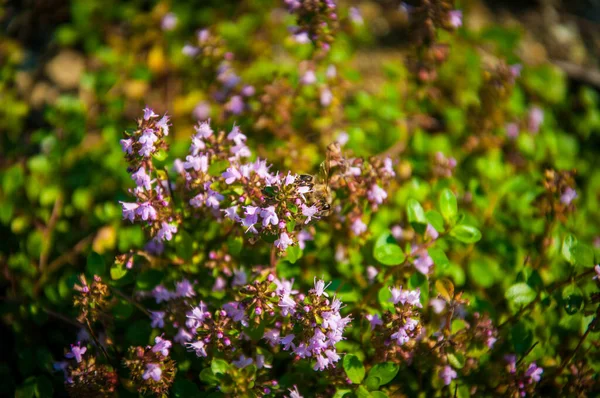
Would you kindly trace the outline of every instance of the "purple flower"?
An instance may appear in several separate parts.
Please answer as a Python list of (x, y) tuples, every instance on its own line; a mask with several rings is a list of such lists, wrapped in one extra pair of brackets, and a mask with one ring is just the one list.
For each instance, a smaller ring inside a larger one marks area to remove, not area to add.
[(150, 202), (146, 202), (141, 204), (140, 204), (135, 211), (135, 214), (145, 221), (150, 220), (156, 220), (157, 216), (157, 212), (156, 211)]
[(376, 184), (375, 183), (367, 193), (368, 200), (376, 204), (382, 204), (383, 202), (387, 197), (387, 192)]
[(427, 224), (425, 235), (431, 238), (431, 240), (435, 240), (439, 237), (439, 233), (438, 232), (431, 224)]
[(315, 358), (316, 359), (316, 363), (313, 368), (315, 370), (322, 371), (326, 369), (329, 365), (329, 360), (323, 356), (321, 355), (316, 355)]
[(225, 109), (229, 112), (235, 115), (238, 115), (242, 113), (245, 105), (243, 100), (241, 96), (237, 95), (235, 95), (231, 97), (231, 98), (225, 105)]
[(294, 389), (289, 389), (287, 390), (291, 393), (290, 394), (288, 398), (303, 398), (303, 397), (299, 392), (296, 385), (294, 385)]
[(310, 39), (308, 33), (304, 31), (301, 31), (295, 34), (294, 35), (294, 39), (297, 43), (301, 44), (305, 44), (310, 42)]
[(573, 189), (571, 187), (567, 187), (563, 194), (561, 196), (560, 201), (567, 206), (570, 205), (573, 200), (578, 197), (577, 192)]
[(143, 111), (144, 111), (144, 120), (148, 121), (150, 118), (154, 118), (159, 116), (158, 114), (154, 113), (154, 111), (150, 108), (146, 107)]
[(196, 47), (189, 44), (186, 44), (182, 49), (182, 53), (187, 56), (190, 57), (194, 57), (199, 54), (200, 50), (200, 49)]
[(413, 248), (412, 254), (417, 256), (413, 262), (414, 267), (422, 274), (427, 275), (434, 264), (432, 259), (426, 250), (418, 248)]
[(366, 270), (367, 272), (367, 277), (369, 281), (369, 282), (373, 282), (374, 280), (377, 276), (379, 272), (374, 266), (368, 266)]
[(218, 209), (221, 201), (224, 199), (224, 196), (217, 192), (209, 188), (207, 192), (206, 198), (205, 202), (206, 206), (214, 209)]
[(206, 353), (205, 343), (201, 340), (200, 340), (190, 343), (184, 343), (187, 347), (188, 351), (193, 351), (199, 357), (207, 357), (207, 351)]
[(521, 64), (515, 64), (510, 66), (510, 70), (513, 77), (513, 78), (517, 78), (520, 77), (522, 69), (523, 68)]
[(132, 154), (133, 152), (133, 140), (131, 139), (121, 139), (120, 142), (122, 149), (122, 151), (128, 154)]
[(439, 377), (443, 380), (445, 386), (450, 385), (451, 381), (455, 379), (457, 377), (457, 373), (450, 366), (446, 366), (441, 369), (439, 373)]
[(236, 360), (232, 361), (232, 364), (237, 367), (237, 368), (242, 369), (250, 365), (254, 362), (252, 358), (246, 358), (243, 354)]
[(196, 295), (196, 294), (190, 281), (186, 279), (184, 279), (181, 281), (176, 283), (176, 288), (175, 297), (192, 297)]
[(157, 233), (157, 239), (161, 240), (161, 241), (165, 240), (170, 241), (172, 238), (173, 234), (177, 232), (178, 230), (177, 226), (169, 224), (169, 223), (163, 221), (161, 227)]
[(253, 85), (247, 85), (243, 87), (241, 91), (242, 95), (246, 97), (249, 97), (254, 95), (256, 91)]
[(262, 223), (263, 227), (267, 227), (269, 224), (276, 225), (279, 223), (279, 219), (275, 211), (275, 210), (274, 206), (269, 206), (269, 207), (262, 209), (261, 208), (260, 215), (262, 219)]
[(295, 336), (294, 334), (290, 334), (280, 339), (280, 344), (284, 345), (284, 350), (288, 350), (291, 348), (295, 347), (295, 345), (293, 343)]
[(238, 286), (242, 286), (246, 284), (247, 282), (247, 276), (246, 272), (242, 269), (237, 269), (239, 270), (234, 270), (234, 277), (232, 283), (232, 287)]
[(389, 289), (392, 295), (389, 301), (396, 305), (396, 304), (400, 303), (404, 305), (406, 304), (414, 306), (421, 308), (422, 306), (420, 302), (420, 289), (412, 290), (402, 290), (402, 287), (398, 288), (393, 287)]
[(124, 202), (120, 201), (120, 202), (122, 206), (123, 219), (129, 219), (132, 223), (135, 219), (136, 212), (139, 206), (139, 204), (130, 202)]
[(165, 312), (163, 311), (150, 311), (151, 317), (151, 327), (156, 328), (164, 328), (164, 322)]
[(305, 72), (301, 79), (301, 82), (306, 85), (311, 85), (315, 83), (317, 81), (316, 76), (313, 70), (309, 70)]
[(288, 246), (289, 246), (293, 245), (293, 241), (286, 232), (282, 232), (284, 233), (281, 233), (279, 239), (277, 239), (274, 243), (274, 244), (278, 249), (282, 250), (286, 250)]
[(516, 373), (516, 355), (512, 354), (509, 354), (504, 356), (505, 361), (507, 362), (508, 366), (509, 373), (513, 374)]
[(240, 307), (239, 303), (235, 302), (230, 302), (225, 304), (224, 304), (222, 308), (226, 312), (227, 316), (231, 317), (234, 322), (238, 322), (242, 324), (247, 326), (247, 318), (244, 309)]
[(212, 289), (214, 292), (218, 291), (222, 291), (224, 290), (226, 286), (226, 282), (224, 278), (220, 277), (215, 278), (215, 282)]
[(149, 380), (147, 379), (151, 378), (155, 381), (159, 381), (161, 379), (162, 373), (162, 369), (161, 369), (159, 364), (152, 363), (148, 363), (147, 365), (146, 363), (146, 369), (142, 376), (144, 380)]
[(366, 319), (370, 322), (371, 330), (375, 330), (373, 329), (378, 325), (383, 325), (383, 323), (378, 314), (368, 314), (367, 316), (366, 314)]
[(230, 167), (226, 170), (227, 171), (222, 173), (222, 176), (225, 180), (226, 184), (231, 184), (238, 180), (242, 178), (242, 175), (238, 169), (234, 167)]
[(177, 16), (173, 13), (169, 11), (163, 18), (161, 22), (161, 26), (162, 30), (166, 31), (170, 31), (174, 29), (176, 27), (178, 20)]
[(207, 310), (207, 308), (205, 304), (201, 301), (199, 305), (197, 307), (193, 307), (191, 312), (188, 312), (186, 315), (187, 318), (197, 321), (200, 325), (204, 323), (204, 320), (210, 317), (210, 313)]
[(528, 122), (529, 130), (532, 133), (537, 134), (544, 119), (544, 114), (543, 110), (536, 106), (535, 106), (530, 109)]
[(82, 347), (80, 346), (81, 342), (78, 342), (77, 345), (71, 345), (71, 350), (65, 354), (65, 357), (71, 359), (75, 359), (78, 364), (82, 361), (82, 355), (87, 351), (87, 347)]
[(239, 127), (234, 125), (230, 133), (227, 135), (227, 139), (234, 142), (238, 145), (242, 144), (246, 141), (247, 137), (242, 133)]
[(367, 226), (365, 223), (364, 224), (360, 218), (356, 218), (352, 223), (350, 228), (354, 234), (354, 235), (358, 236), (362, 234), (367, 231)]
[(295, 312), (296, 303), (294, 299), (288, 295), (286, 294), (282, 296), (281, 295), (278, 305), (281, 309), (281, 312), (283, 316), (287, 316), (289, 314), (294, 314)]
[(531, 378), (531, 380), (535, 382), (539, 382), (541, 378), (541, 376), (543, 372), (543, 368), (537, 366), (535, 362), (531, 363), (525, 374), (527, 378)]
[(336, 141), (342, 146), (346, 145), (350, 138), (347, 132), (343, 131), (341, 131), (337, 136)]
[(142, 187), (149, 191), (150, 190), (152, 189), (150, 176), (146, 173), (146, 171), (144, 167), (140, 167), (137, 172), (133, 173), (131, 176), (134, 181), (138, 187)]
[(312, 291), (316, 296), (320, 297), (321, 296), (329, 297), (328, 293), (325, 292), (325, 290), (332, 282), (326, 285), (324, 281), (322, 280), (317, 280), (315, 276), (314, 281), (314, 289), (311, 289), (311, 293)]
[(302, 249), (303, 250), (305, 248), (306, 244), (305, 242), (314, 240), (314, 239), (311, 233), (305, 230), (301, 230), (297, 235), (298, 244), (301, 250)]
[(205, 43), (208, 39), (210, 35), (209, 31), (206, 29), (201, 29), (197, 34), (198, 42), (201, 44)]
[(174, 338), (174, 341), (182, 345), (191, 340), (192, 340), (193, 336), (185, 327), (180, 327), (178, 331), (178, 332)]
[(306, 358), (312, 356), (312, 353), (306, 343), (301, 343), (293, 350), (294, 354), (295, 354), (301, 358)]
[(506, 129), (506, 133), (508, 138), (513, 139), (517, 138), (519, 134), (519, 127), (517, 123), (508, 123), (505, 128)]
[(169, 135), (169, 129), (170, 125), (169, 122), (170, 120), (168, 115), (167, 117), (166, 113), (157, 123), (156, 121), (156, 127), (162, 129), (164, 135), (167, 136)]
[(197, 120), (203, 120), (207, 119), (210, 115), (210, 105), (207, 101), (202, 101), (197, 104), (192, 112), (192, 116)]
[(325, 88), (321, 90), (320, 95), (320, 102), (323, 107), (327, 107), (331, 104), (333, 99), (333, 95), (331, 91), (327, 88)]
[(384, 162), (384, 166), (382, 169), (383, 171), (391, 177), (395, 177), (395, 172), (393, 168), (393, 162), (391, 158), (390, 157), (386, 157), (383, 162)]
[(392, 339), (396, 340), (397, 344), (401, 346), (408, 342), (410, 338), (409, 337), (404, 328), (400, 328), (397, 332), (391, 335)]
[(173, 298), (173, 294), (167, 289), (162, 285), (157, 285), (152, 291), (152, 295), (155, 299), (157, 304), (161, 303), (161, 302), (165, 301), (165, 302), (170, 300)]
[(171, 341), (164, 339), (160, 336), (155, 337), (155, 344), (152, 348), (151, 350), (155, 353), (159, 352), (165, 357), (169, 355), (169, 350), (172, 346), (172, 345)]
[(275, 346), (280, 343), (280, 333), (279, 329), (271, 329), (264, 332), (263, 338), (267, 340), (271, 346)]
[(356, 24), (361, 25), (364, 23), (363, 18), (360, 12), (357, 7), (351, 7), (349, 10), (349, 16), (352, 22)]
[(599, 280), (600, 278), (600, 265), (595, 265), (594, 269), (596, 273), (596, 275), (593, 279), (595, 280)]
[(463, 16), (462, 11), (458, 10), (453, 10), (448, 13), (449, 21), (450, 25), (455, 28), (458, 28), (462, 26), (463, 22)]
[(446, 301), (442, 299), (436, 299), (438, 298), (434, 299), (431, 299), (429, 303), (433, 310), (436, 314), (440, 314), (444, 309), (446, 305)]
[(154, 134), (154, 130), (150, 129), (145, 129), (143, 133), (139, 139), (139, 143), (142, 145), (138, 153), (141, 156), (147, 157), (151, 155), (154, 150), (154, 144), (159, 138)]
[(184, 163), (184, 167), (187, 171), (189, 169), (193, 169), (196, 171), (201, 171), (205, 173), (208, 171), (208, 157), (204, 155), (194, 156), (188, 155)]

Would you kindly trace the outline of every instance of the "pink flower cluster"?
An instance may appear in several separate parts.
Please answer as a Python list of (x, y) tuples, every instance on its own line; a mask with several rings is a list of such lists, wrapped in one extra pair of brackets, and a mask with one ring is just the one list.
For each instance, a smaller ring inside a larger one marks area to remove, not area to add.
[(174, 219), (169, 201), (168, 186), (168, 181), (152, 177), (155, 172), (151, 157), (160, 150), (165, 150), (167, 146), (163, 138), (169, 135), (169, 119), (167, 115), (161, 117), (146, 107), (143, 118), (138, 122), (138, 129), (126, 138), (121, 140), (121, 146), (130, 164), (131, 177), (136, 184), (136, 188), (131, 190), (131, 194), (136, 198), (136, 202), (120, 202), (122, 206), (123, 218), (132, 222), (136, 221), (146, 223), (150, 228), (152, 236), (158, 241), (170, 240), (177, 231), (177, 223)]
[(289, 317), (288, 333), (281, 337), (281, 331), (277, 329), (272, 329), (266, 332), (264, 337), (273, 345), (280, 344), (284, 350), (291, 350), (298, 358), (313, 358), (316, 362), (313, 369), (321, 371), (331, 367), (335, 367), (335, 363), (339, 361), (340, 357), (335, 346), (338, 342), (344, 339), (343, 334), (345, 328), (351, 321), (350, 316), (342, 317), (340, 313), (342, 302), (334, 296), (330, 301), (324, 281), (315, 279), (314, 287), (305, 298), (304, 294), (297, 295), (291, 288), (291, 284), (280, 283), (277, 292), (279, 296), (279, 306), (282, 316)]

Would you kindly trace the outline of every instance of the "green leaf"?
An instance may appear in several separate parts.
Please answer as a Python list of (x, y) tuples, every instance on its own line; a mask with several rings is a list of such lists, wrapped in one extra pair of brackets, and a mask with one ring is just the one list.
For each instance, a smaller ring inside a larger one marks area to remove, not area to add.
[(178, 256), (185, 260), (190, 260), (193, 256), (193, 241), (190, 235), (186, 231), (180, 230), (175, 236), (175, 250)]
[(396, 244), (385, 244), (374, 248), (373, 253), (374, 258), (383, 265), (390, 266), (398, 265), (404, 262), (405, 256), (401, 248)]
[(378, 389), (381, 382), (379, 378), (374, 376), (373, 376), (368, 375), (366, 379), (364, 383), (364, 384), (368, 390), (372, 391)]
[(371, 391), (371, 393), (370, 393), (372, 398), (388, 398), (388, 395), (381, 391)]
[(454, 290), (455, 292), (454, 284), (447, 278), (436, 280), (435, 285), (436, 289), (441, 296), (449, 303), (454, 297)]
[(526, 283), (518, 283), (513, 285), (506, 291), (505, 295), (506, 299), (517, 307), (524, 306), (532, 302), (536, 297), (536, 292)]
[(368, 374), (368, 377), (375, 377), (379, 379), (379, 384), (377, 388), (388, 383), (392, 381), (397, 374), (399, 370), (399, 365), (392, 362), (386, 362), (384, 363), (379, 363), (372, 367)]
[(444, 220), (441, 214), (438, 212), (434, 210), (430, 210), (426, 212), (426, 217), (429, 223), (430, 224), (434, 227), (436, 231), (440, 232), (444, 232), (445, 228), (444, 227)]
[(363, 386), (359, 386), (356, 390), (355, 393), (356, 397), (359, 398), (371, 398), (372, 396), (370, 392), (364, 387)]
[(128, 270), (122, 265), (124, 264), (116, 264), (111, 267), (110, 272), (111, 279), (116, 280), (118, 280), (122, 278), (126, 275)]
[(432, 246), (434, 247), (431, 247), (427, 250), (429, 255), (433, 261), (437, 268), (443, 269), (447, 267), (450, 263), (450, 262), (444, 251), (444, 250), (437, 246)]
[(474, 243), (480, 240), (482, 236), (480, 231), (476, 228), (469, 225), (462, 224), (454, 226), (450, 232), (450, 236), (451, 236), (460, 241), (464, 243)]
[(166, 151), (162, 149), (153, 154), (153, 158), (161, 162), (167, 159), (168, 155)]
[(95, 252), (91, 252), (87, 258), (87, 264), (86, 268), (88, 273), (91, 275), (96, 275), (100, 276), (104, 275), (106, 268), (105, 264), (104, 259), (101, 255)]
[(579, 287), (574, 284), (570, 284), (563, 289), (562, 293), (563, 307), (569, 315), (573, 315), (579, 311), (583, 303), (583, 293)]
[(343, 367), (349, 379), (355, 384), (360, 384), (363, 379), (365, 375), (365, 370), (364, 366), (359, 358), (355, 355), (351, 354), (346, 354), (343, 360)]
[(210, 165), (208, 170), (208, 174), (213, 177), (217, 177), (221, 175), (228, 167), (230, 163), (226, 160), (222, 160), (214, 162)]
[(352, 392), (352, 390), (348, 389), (338, 389), (334, 395), (333, 398), (342, 398), (346, 396), (347, 394), (351, 394)]
[(199, 376), (200, 380), (207, 384), (211, 385), (215, 385), (219, 383), (219, 379), (213, 372), (211, 368), (205, 368), (200, 372)]
[(466, 359), (464, 355), (459, 353), (448, 353), (447, 356), (448, 361), (451, 366), (456, 369), (461, 369), (465, 366)]
[(158, 270), (151, 269), (141, 273), (136, 279), (136, 285), (138, 289), (143, 290), (150, 290), (157, 286), (160, 283), (164, 276), (164, 273)]
[(211, 365), (212, 372), (215, 374), (226, 374), (230, 367), (229, 363), (227, 361), (220, 359), (216, 358), (212, 360)]
[(564, 259), (571, 264), (574, 265), (575, 263), (574, 249), (577, 245), (577, 239), (572, 235), (567, 235), (564, 239), (562, 244), (561, 253)]
[(186, 379), (178, 379), (174, 382), (172, 390), (173, 394), (176, 398), (180, 398), (197, 397), (201, 395), (199, 390), (196, 384)]
[(451, 225), (455, 222), (458, 212), (457, 200), (454, 194), (451, 190), (447, 188), (441, 191), (439, 203), (441, 213), (446, 222)]
[(291, 264), (295, 264), (297, 261), (302, 255), (302, 251), (298, 245), (292, 245), (294, 246), (289, 246), (286, 251), (286, 260), (290, 262)]
[(385, 265), (390, 266), (401, 264), (404, 260), (405, 256), (401, 248), (396, 243), (395, 239), (390, 232), (383, 232), (378, 238), (375, 243), (373, 250), (373, 257), (379, 262)]
[(511, 328), (510, 339), (513, 345), (514, 349), (517, 354), (522, 354), (526, 352), (531, 346), (533, 342), (533, 332), (521, 321), (520, 321)]
[(590, 268), (594, 266), (594, 254), (593, 249), (589, 246), (581, 243), (577, 243), (575, 247), (574, 252), (575, 266), (583, 268), (584, 267), (590, 267)]
[(54, 389), (53, 391), (53, 386), (51, 381), (48, 377), (44, 376), (40, 376), (36, 378), (35, 389), (35, 396), (38, 398), (48, 398), (53, 397)]
[(408, 220), (415, 230), (419, 233), (424, 233), (428, 222), (424, 211), (422, 207), (419, 202), (412, 198), (407, 201), (407, 210)]

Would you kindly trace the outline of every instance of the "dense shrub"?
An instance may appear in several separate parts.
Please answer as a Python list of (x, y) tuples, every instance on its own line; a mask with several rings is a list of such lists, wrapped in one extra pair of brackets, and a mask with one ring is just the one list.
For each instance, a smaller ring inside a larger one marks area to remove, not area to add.
[(65, 12), (48, 13), (39, 31), (52, 33), (42, 37), (5, 35), (0, 43), (0, 129), (0, 207), (3, 335), (0, 392), (21, 397), (69, 396), (88, 397), (152, 395), (269, 397), (530, 396), (595, 396), (599, 393), (600, 237), (599, 98), (594, 88), (572, 84), (561, 70), (547, 63), (523, 64), (519, 61), (520, 30), (493, 26), (473, 31), (463, 26), (463, 14), (451, 0), (376, 3), (311, 0), (181, 3), (74, 0)]

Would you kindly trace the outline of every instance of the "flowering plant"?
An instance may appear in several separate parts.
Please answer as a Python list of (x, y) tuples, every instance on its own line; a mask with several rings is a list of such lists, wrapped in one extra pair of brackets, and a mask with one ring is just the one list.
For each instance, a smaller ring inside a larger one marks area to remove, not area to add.
[[(42, 118), (33, 97), (2, 81), (0, 94), (15, 102), (13, 119), (7, 119), (0, 170), (0, 221), (7, 241), (0, 243), (3, 327), (10, 331), (0, 368), (1, 393), (41, 397), (67, 394), (74, 397), (150, 396), (209, 397), (596, 396), (600, 391), (597, 333), (600, 329), (600, 227), (592, 222), (600, 218), (595, 138), (600, 130), (600, 100), (593, 89), (568, 86), (567, 76), (552, 66), (525, 62), (517, 57), (518, 40), (506, 29), (471, 31), (466, 14), (451, 0), (370, 3), (326, 0), (287, 0), (199, 6), (161, 2), (147, 9), (124, 3), (108, 7), (98, 0), (74, 1), (71, 25), (55, 28), (58, 46), (84, 49), (78, 94), (68, 85), (44, 103)], [(0, 58), (10, 60), (1, 70), (20, 87), (28, 82), (16, 67), (24, 43), (8, 40), (0, 48)], [(371, 46), (382, 46), (396, 34), (405, 35), (407, 44), (398, 55), (373, 67)]]

